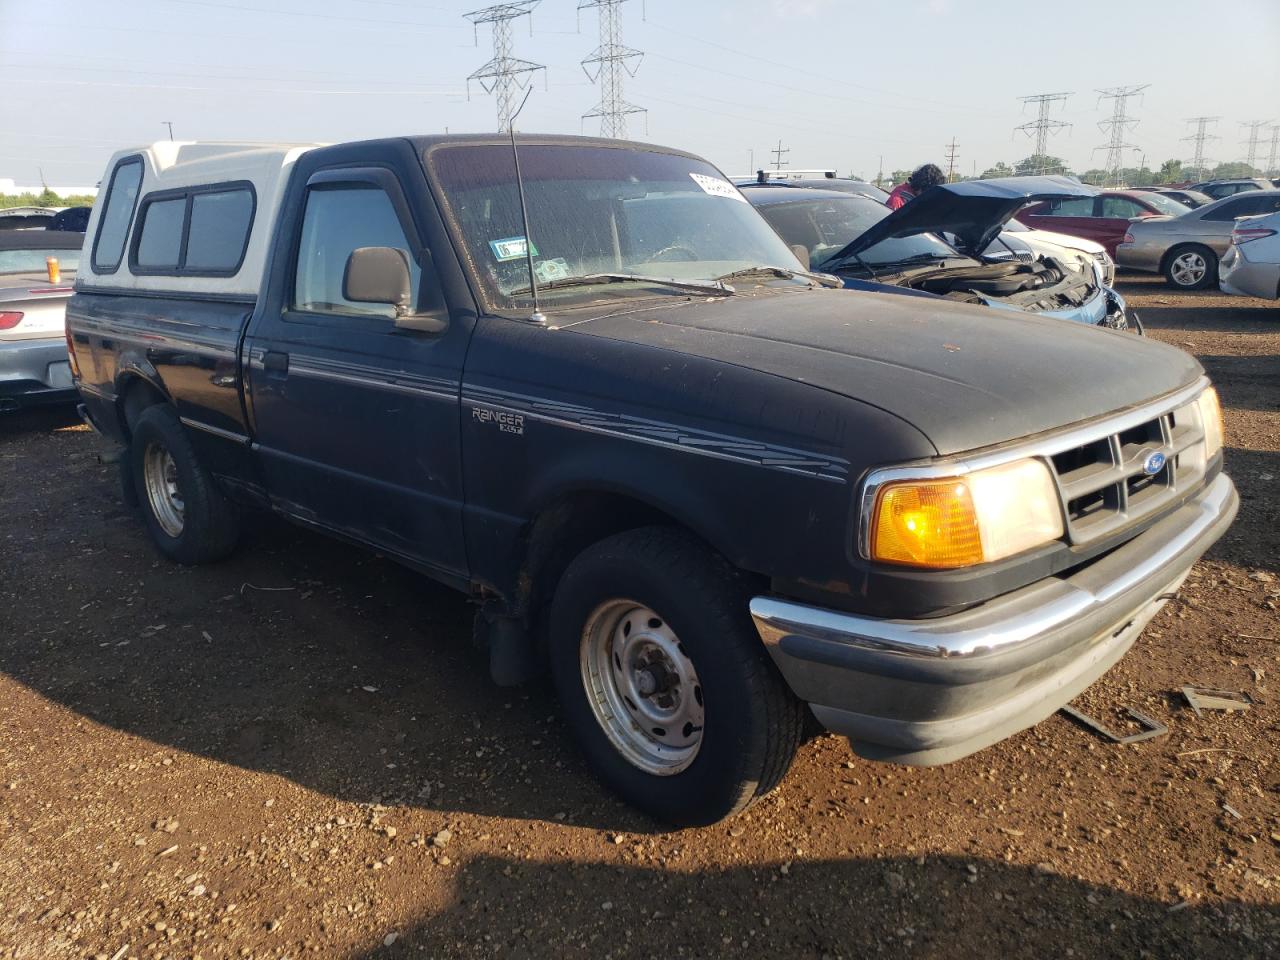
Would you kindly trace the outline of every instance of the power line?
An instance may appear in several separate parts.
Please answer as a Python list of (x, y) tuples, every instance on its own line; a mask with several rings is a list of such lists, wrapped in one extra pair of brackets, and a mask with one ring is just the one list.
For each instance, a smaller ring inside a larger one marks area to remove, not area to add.
[(1241, 126), (1248, 130), (1248, 138), (1241, 143), (1247, 147), (1246, 163), (1252, 172), (1256, 167), (1256, 163), (1260, 141), (1260, 129), (1274, 123), (1270, 120), (1241, 121)]
[(599, 45), (582, 63), (583, 70), (591, 81), (601, 86), (601, 100), (581, 119), (600, 118), (602, 136), (625, 139), (627, 135), (627, 116), (646, 112), (644, 108), (629, 103), (623, 96), (624, 75), (634, 76), (644, 56), (643, 52), (626, 46), (622, 43), (621, 6), (627, 0), (581, 0), (577, 10), (598, 8), (599, 32)]
[(1126, 134), (1135, 127), (1139, 121), (1129, 116), (1127, 104), (1130, 99), (1141, 94), (1151, 84), (1140, 84), (1099, 90), (1099, 105), (1105, 100), (1113, 100), (1113, 110), (1111, 118), (1098, 122), (1099, 130), (1110, 133), (1108, 142), (1095, 148), (1094, 152), (1105, 149), (1107, 153), (1104, 168), (1107, 172), (1106, 182), (1117, 183), (1124, 160), (1123, 155), (1125, 150), (1136, 149), (1135, 145), (1126, 141)]
[(952, 182), (954, 174), (956, 160), (958, 155), (958, 145), (954, 136), (951, 141), (946, 147), (947, 173), (947, 182)]
[(789, 162), (783, 159), (786, 155), (790, 153), (790, 148), (783, 149), (781, 139), (779, 139), (777, 147), (770, 151), (774, 156), (774, 170), (781, 170), (783, 166), (789, 165)]
[(1192, 118), (1187, 118), (1186, 122), (1196, 124), (1196, 132), (1181, 139), (1193, 143), (1194, 147), (1194, 156), (1190, 162), (1198, 177), (1207, 177), (1208, 161), (1205, 155), (1205, 146), (1208, 141), (1221, 139), (1208, 132), (1209, 126), (1218, 122), (1221, 118), (1217, 116), (1201, 116)]
[(1036, 173), (1041, 174), (1045, 173), (1045, 161), (1049, 136), (1065, 128), (1069, 128), (1072, 124), (1051, 119), (1049, 114), (1054, 103), (1064, 103), (1071, 93), (1050, 93), (1020, 97), (1025, 109), (1027, 104), (1035, 104), (1037, 108), (1037, 119), (1013, 128), (1015, 133), (1021, 132), (1030, 137), (1034, 135), (1036, 143), (1034, 155), (1036, 159)]
[(483, 23), (491, 24), (494, 57), (467, 77), (469, 96), (469, 83), (474, 80), (487, 92), (495, 96), (499, 132), (510, 131), (516, 92), (527, 86), (533, 73), (545, 70), (545, 66), (513, 57), (512, 22), (520, 17), (529, 15), (542, 0), (519, 0), (515, 2), (498, 4), (463, 14), (476, 28), (478, 41), (478, 26)]

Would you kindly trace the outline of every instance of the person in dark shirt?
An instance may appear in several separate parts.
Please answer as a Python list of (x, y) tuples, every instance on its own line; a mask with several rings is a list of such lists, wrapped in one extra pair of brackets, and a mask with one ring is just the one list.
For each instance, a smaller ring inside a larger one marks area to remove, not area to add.
[(946, 182), (945, 176), (940, 168), (934, 164), (927, 164), (916, 169), (904, 183), (898, 185), (891, 191), (887, 204), (891, 210), (896, 210), (928, 188)]

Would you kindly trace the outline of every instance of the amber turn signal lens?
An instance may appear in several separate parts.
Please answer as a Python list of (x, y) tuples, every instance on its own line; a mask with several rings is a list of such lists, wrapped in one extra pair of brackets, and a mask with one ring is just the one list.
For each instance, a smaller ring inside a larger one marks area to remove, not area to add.
[(872, 560), (928, 568), (953, 568), (998, 560), (1036, 548), (1063, 536), (1064, 525), (1057, 488), (1045, 462), (1030, 457), (952, 477), (888, 482), (879, 493), (870, 542)]
[(967, 485), (958, 478), (934, 481), (915, 481), (887, 486), (881, 493), (873, 528), (872, 554), (875, 560), (925, 567), (948, 568), (983, 562), (983, 550), (976, 512)]
[(58, 258), (54, 257), (46, 257), (47, 276), (50, 283), (55, 284), (60, 283), (60, 266)]

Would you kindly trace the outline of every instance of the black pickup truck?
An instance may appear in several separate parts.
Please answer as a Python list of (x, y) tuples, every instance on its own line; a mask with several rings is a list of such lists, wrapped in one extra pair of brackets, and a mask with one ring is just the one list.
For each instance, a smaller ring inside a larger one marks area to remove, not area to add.
[(739, 810), (780, 782), (812, 719), (847, 737), (862, 756), (929, 765), (965, 756), (1046, 718), (1114, 664), (1234, 516), (1238, 497), (1223, 470), (1218, 398), (1195, 359), (1173, 348), (1112, 331), (940, 301), (827, 288), (832, 278), (811, 274), (719, 171), (696, 156), (648, 145), (566, 137), (524, 137), (474, 136), (391, 139), (326, 147), (166, 144), (116, 154), (106, 174), (67, 317), (73, 369), (89, 422), (127, 447), (126, 473), (158, 549), (180, 563), (214, 562), (234, 549), (243, 511), (260, 508), (385, 554), (471, 595), (496, 680), (517, 681), (544, 667), (555, 681), (567, 723), (598, 776), (632, 803), (667, 822), (704, 824)]

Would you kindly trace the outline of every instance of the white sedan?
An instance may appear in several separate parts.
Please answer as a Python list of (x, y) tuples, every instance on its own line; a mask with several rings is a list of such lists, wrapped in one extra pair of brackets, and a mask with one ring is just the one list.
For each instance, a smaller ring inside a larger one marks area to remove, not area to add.
[[(1115, 264), (1103, 245), (1091, 240), (1051, 231), (1030, 228), (1015, 218), (1010, 220), (986, 252), (990, 256), (999, 256), (1000, 240), (1022, 241), (1037, 255), (1063, 256), (1066, 250), (1095, 261), (1102, 270), (1104, 284), (1114, 287), (1115, 275)], [(1016, 247), (1016, 242), (1009, 245)]]

